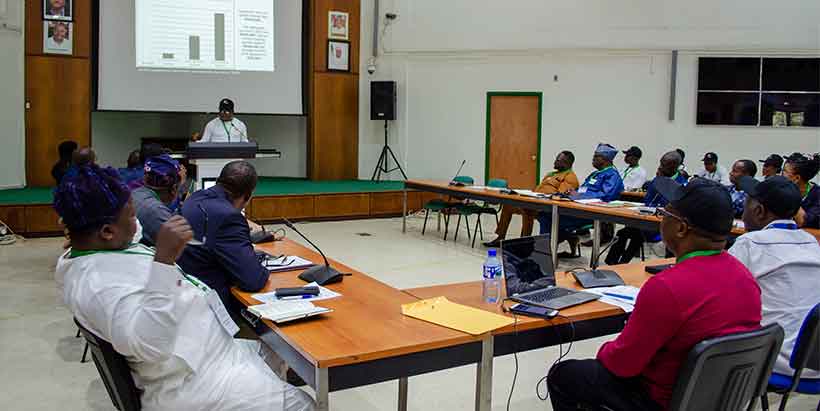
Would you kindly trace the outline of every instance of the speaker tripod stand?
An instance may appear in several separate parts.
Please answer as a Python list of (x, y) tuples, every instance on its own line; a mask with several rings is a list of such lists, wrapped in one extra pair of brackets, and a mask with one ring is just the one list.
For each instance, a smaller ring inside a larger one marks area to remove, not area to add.
[[(371, 178), (372, 181), (380, 181), (383, 173), (387, 174), (393, 171), (399, 170), (406, 181), (407, 177), (395, 155), (388, 143), (389, 125), (387, 120), (384, 121), (384, 145), (375, 169)], [(389, 168), (388, 155), (391, 157), (396, 165), (393, 169)]]

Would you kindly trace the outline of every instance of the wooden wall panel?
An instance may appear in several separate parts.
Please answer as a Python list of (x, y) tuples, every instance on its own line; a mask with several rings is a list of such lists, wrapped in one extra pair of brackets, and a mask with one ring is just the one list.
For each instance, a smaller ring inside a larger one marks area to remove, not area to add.
[(315, 22), (313, 33), (315, 34), (317, 40), (316, 45), (313, 49), (313, 70), (316, 72), (326, 72), (327, 64), (328, 16), (329, 11), (340, 11), (349, 13), (349, 40), (351, 44), (351, 73), (358, 74), (360, 70), (358, 66), (360, 51), (360, 0), (316, 0), (312, 15)]
[(43, 54), (43, 37), (42, 0), (26, 0), (26, 59), (25, 63), (26, 79), (26, 103), (31, 106), (26, 111), (26, 176), (28, 186), (54, 186), (49, 170), (58, 159), (57, 145), (64, 140), (74, 140), (81, 146), (90, 145), (91, 82), (92, 0), (72, 0), (73, 23), (71, 32), (73, 55)]
[(41, 206), (28, 206), (25, 208), (26, 232), (31, 233), (62, 233), (63, 229), (62, 225), (58, 223), (59, 217), (51, 205), (43, 205)]
[(366, 216), (370, 214), (370, 194), (345, 194), (343, 195), (335, 195), (317, 196), (315, 200), (315, 215), (321, 217), (337, 217), (360, 216)]
[[(389, 215), (402, 214), (404, 205), (403, 192), (387, 192), (383, 193), (371, 193), (371, 215), (375, 216), (384, 215)], [(408, 212), (418, 211), (422, 207), (421, 198), (421, 192), (415, 191), (410, 191), (407, 193), (408, 207)]]
[(57, 145), (64, 140), (74, 140), (82, 147), (90, 144), (90, 60), (47, 56), (26, 56), (26, 100), (30, 105), (26, 112), (26, 173), (28, 186), (50, 186), (54, 185), (50, 172), (52, 166), (58, 160)]
[[(74, 20), (72, 26), (72, 30), (70, 34), (72, 37), (73, 57), (78, 58), (90, 58), (91, 54), (92, 32), (92, 0), (73, 0), (72, 3)], [(43, 55), (43, 36), (44, 26), (42, 16), (42, 0), (26, 0), (26, 55)]]
[(357, 179), (358, 172), (358, 79), (353, 76), (330, 73), (315, 73), (315, 86), (313, 99), (317, 102), (311, 121), (312, 134), (308, 146), (310, 169), (310, 178), (314, 180), (334, 180)]
[(253, 214), (253, 218), (263, 221), (279, 220), (283, 217), (288, 218), (311, 218), (315, 216), (314, 207), (314, 196), (289, 196), (287, 197), (255, 198), (252, 206)]
[(7, 207), (0, 207), (0, 221), (2, 221), (10, 227), (12, 231), (19, 234), (27, 231), (25, 215), (25, 208), (21, 206), (13, 206)]
[[(361, 0), (309, 0), (311, 20), (309, 50), (312, 50), (309, 59), (310, 72), (308, 82), (309, 86), (308, 123), (308, 178), (315, 180), (337, 180), (358, 178), (358, 124), (359, 96), (360, 18)], [(328, 35), (328, 14), (330, 10), (347, 12), (349, 16), (349, 39), (351, 46), (351, 73), (328, 72), (326, 59)]]

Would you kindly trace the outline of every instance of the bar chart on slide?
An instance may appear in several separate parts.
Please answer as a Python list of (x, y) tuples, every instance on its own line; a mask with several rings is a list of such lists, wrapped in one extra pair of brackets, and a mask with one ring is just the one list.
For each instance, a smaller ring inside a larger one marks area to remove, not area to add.
[(274, 18), (273, 1), (267, 0), (136, 0), (136, 68), (175, 70), (274, 71)]

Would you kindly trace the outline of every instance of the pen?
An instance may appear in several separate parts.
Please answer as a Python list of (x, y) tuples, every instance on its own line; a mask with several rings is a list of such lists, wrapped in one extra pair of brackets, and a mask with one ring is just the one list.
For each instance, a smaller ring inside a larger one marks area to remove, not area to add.
[(634, 298), (629, 296), (618, 294), (606, 292), (603, 292), (604, 295), (616, 298), (632, 301), (634, 300)]

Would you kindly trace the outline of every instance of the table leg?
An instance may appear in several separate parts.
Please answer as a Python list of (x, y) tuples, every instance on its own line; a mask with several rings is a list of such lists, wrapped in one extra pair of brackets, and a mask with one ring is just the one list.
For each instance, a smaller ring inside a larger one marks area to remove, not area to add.
[(398, 380), (399, 384), (398, 399), (398, 411), (407, 411), (408, 407), (407, 408), (408, 402), (408, 377), (403, 377)]
[(408, 198), (407, 189), (403, 189), (403, 204), (402, 233), (406, 233), (406, 224), (408, 208)]
[(552, 254), (553, 263), (553, 267), (558, 268), (558, 247), (559, 225), (559, 207), (555, 206), (552, 206), (551, 215), (551, 239), (550, 237)]
[(329, 411), (329, 376), (327, 368), (316, 368), (315, 385), (315, 403), (316, 401), (315, 411)]
[(493, 368), (494, 346), (494, 340), (492, 336), (487, 336), (482, 342), (482, 353), (480, 362), (477, 365), (477, 377), (476, 388), (475, 411), (490, 411), (492, 402), (492, 386)]
[(590, 260), (591, 267), (596, 268), (598, 267), (599, 263), (598, 259), (600, 250), (601, 232), (601, 228), (602, 224), (600, 220), (594, 220), (593, 225), (593, 237), (592, 254)]

